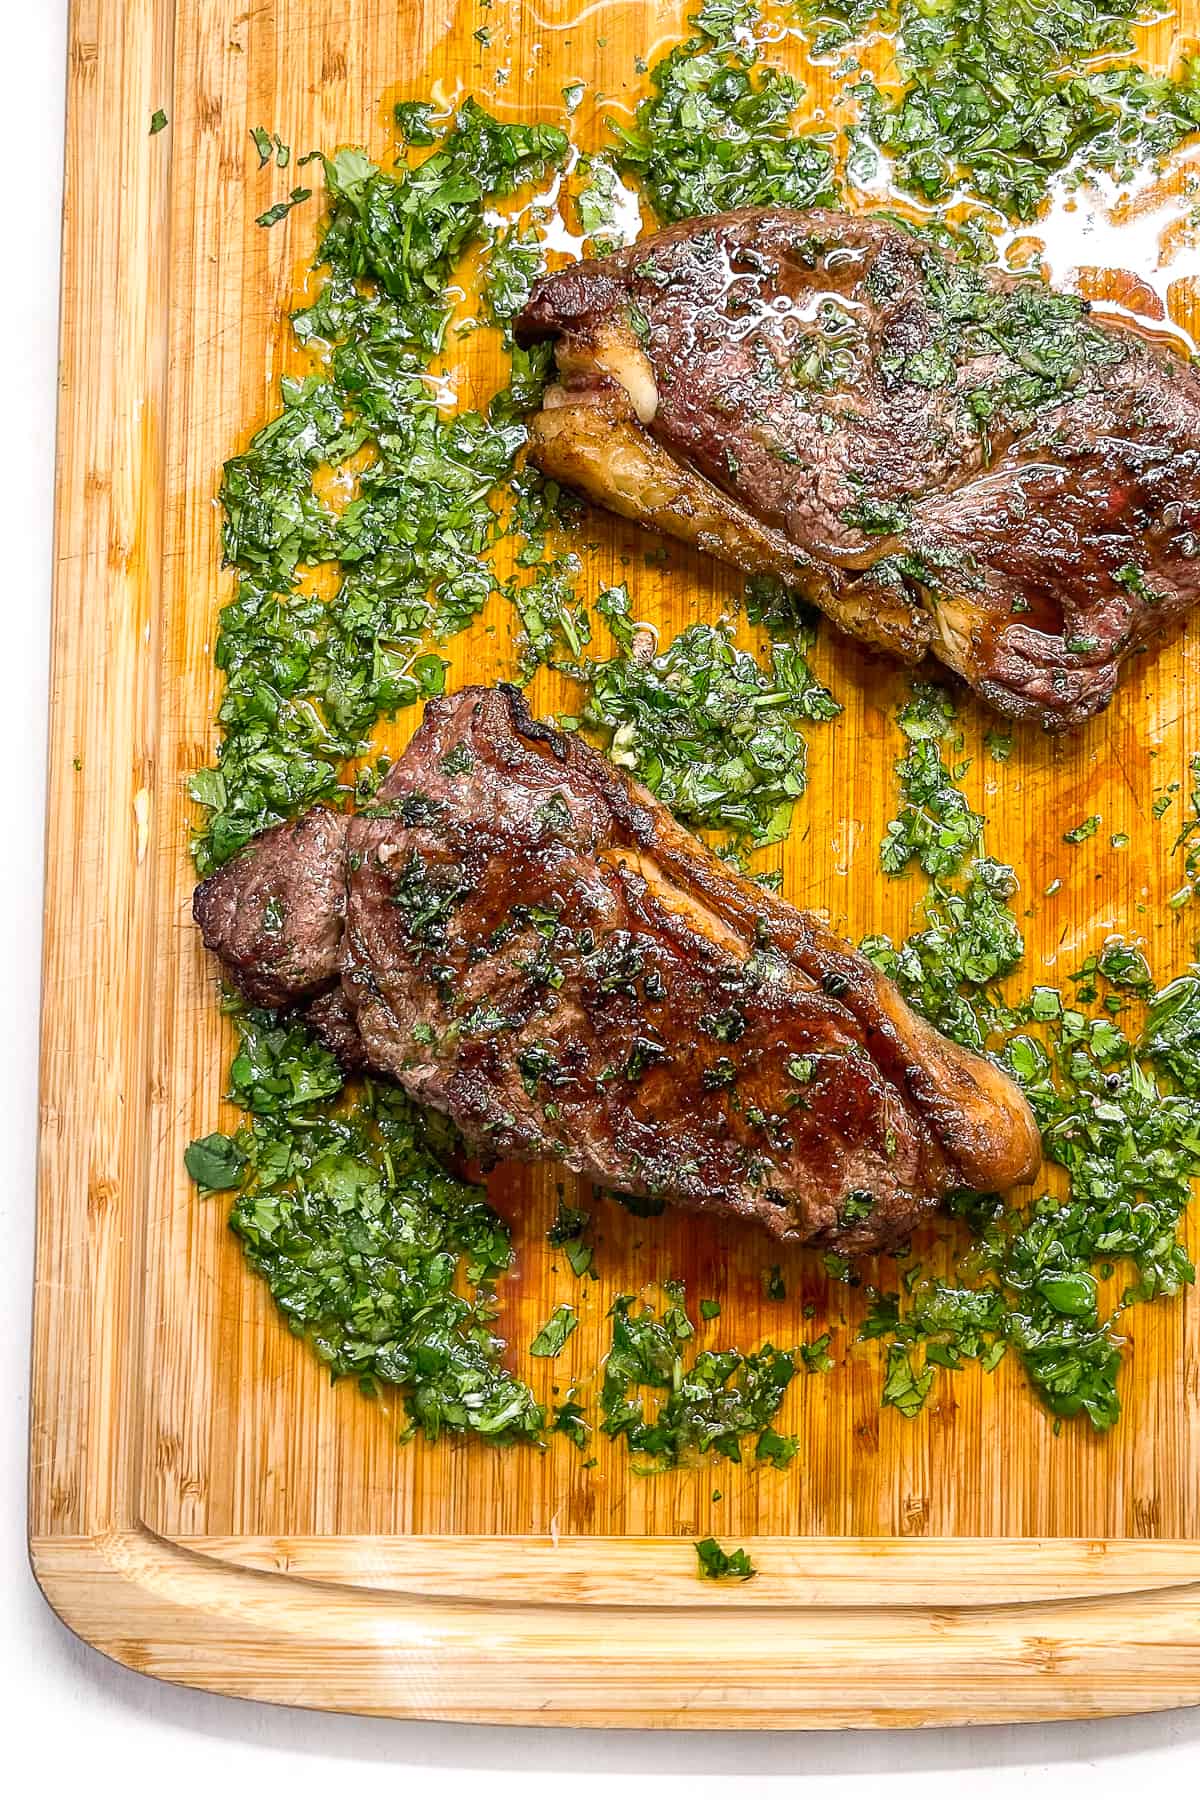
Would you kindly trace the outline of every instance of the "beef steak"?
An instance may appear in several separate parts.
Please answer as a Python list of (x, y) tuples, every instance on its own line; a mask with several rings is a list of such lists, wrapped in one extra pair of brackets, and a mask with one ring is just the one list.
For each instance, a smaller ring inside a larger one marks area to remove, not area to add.
[(675, 225), (610, 257), (565, 268), (540, 280), (515, 327), (520, 344), (554, 338), (559, 375), (532, 424), (530, 456), (547, 472), (614, 510), (698, 545), (747, 570), (774, 572), (802, 590), (847, 631), (912, 663), (933, 651), (1000, 711), (1062, 730), (1098, 711), (1113, 695), (1119, 663), (1200, 594), (1200, 376), (1181, 356), (1036, 279), (973, 269), (884, 217), (780, 210), (734, 212)]
[(257, 1004), (275, 1008), (311, 998), (334, 986), (338, 979), (345, 910), (345, 860), (348, 817), (329, 808), (315, 807), (295, 821), (275, 826), (256, 839), (249, 853), (238, 856), (196, 889), (192, 910), (207, 947), (216, 953), (243, 992)]
[[(778, 1238), (825, 1243), (853, 1253), (896, 1242), (955, 1187), (1007, 1188), (1033, 1175), (1040, 1159), (1037, 1133), (1023, 1097), (995, 1066), (947, 1041), (909, 1010), (892, 984), (820, 923), (730, 870), (648, 794), (583, 742), (534, 722), (515, 688), (471, 688), (428, 705), (422, 726), (370, 805), (347, 822), (340, 892), (322, 855), (333, 833), (288, 827), (267, 834), (198, 889), (195, 910), (208, 942), (247, 991), (312, 1003), (318, 965), (326, 991), (311, 1016), (352, 1059), (394, 1077), (415, 1099), (452, 1117), (472, 1149), (494, 1158), (556, 1159), (602, 1185), (692, 1208), (755, 1218)], [(318, 847), (311, 893), (287, 915), (303, 923), (304, 940), (288, 960), (261, 930), (263, 890), (302, 894), (312, 846)], [(344, 919), (335, 985), (324, 949)], [(262, 945), (268, 968), (254, 969), (247, 945)]]

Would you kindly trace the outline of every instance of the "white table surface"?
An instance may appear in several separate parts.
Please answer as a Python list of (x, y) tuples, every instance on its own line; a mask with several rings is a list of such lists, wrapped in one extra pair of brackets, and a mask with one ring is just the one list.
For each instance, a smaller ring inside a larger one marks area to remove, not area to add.
[(65, 0), (4, 0), (4, 265), (0, 280), (0, 341), (6, 349), (0, 387), (0, 529), (3, 545), (0, 639), (7, 683), (2, 734), (7, 818), (0, 840), (0, 942), (7, 946), (0, 1079), (5, 1124), (0, 1195), (0, 1637), (0, 1761), (10, 1793), (148, 1795), (240, 1795), (261, 1784), (279, 1794), (324, 1793), (374, 1772), (433, 1781), (448, 1798), (481, 1790), (491, 1800), (559, 1794), (653, 1788), (655, 1795), (774, 1795), (803, 1784), (806, 1794), (858, 1800), (886, 1785), (889, 1798), (979, 1800), (1020, 1791), (1035, 1800), (1151, 1791), (1165, 1800), (1200, 1794), (1200, 1710), (1090, 1724), (903, 1733), (608, 1733), (455, 1727), (320, 1716), (186, 1692), (131, 1674), (80, 1644), (54, 1620), (29, 1575), (24, 1546), (29, 1313), (34, 1193), (38, 979), (55, 376)]

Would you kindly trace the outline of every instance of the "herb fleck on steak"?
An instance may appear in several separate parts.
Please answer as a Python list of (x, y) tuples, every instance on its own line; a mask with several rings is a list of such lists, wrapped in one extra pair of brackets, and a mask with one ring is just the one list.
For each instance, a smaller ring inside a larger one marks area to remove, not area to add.
[[(422, 726), (368, 808), (348, 820), (322, 810), (266, 834), (198, 888), (194, 908), (207, 942), (252, 997), (302, 1004), (339, 1056), (393, 1077), (417, 1100), (452, 1117), (472, 1150), (493, 1158), (552, 1159), (624, 1193), (756, 1220), (778, 1238), (827, 1244), (853, 1254), (900, 1241), (948, 1193), (963, 1186), (1006, 1189), (1036, 1172), (1040, 1142), (1024, 1099), (996, 1066), (948, 1042), (907, 1008), (895, 987), (823, 925), (729, 869), (643, 789), (583, 742), (533, 721), (518, 690), (474, 688), (429, 703)], [(263, 927), (264, 907), (281, 894), (298, 937), (277, 939)]]
[(1200, 596), (1200, 375), (1183, 359), (1121, 320), (1096, 318), (1082, 299), (1050, 290), (1040, 279), (976, 270), (882, 217), (770, 208), (685, 221), (612, 256), (561, 270), (539, 281), (515, 328), (520, 344), (554, 339), (559, 373), (532, 425), (531, 456), (545, 471), (611, 509), (690, 542), (742, 568), (782, 575), (852, 635), (914, 663), (932, 651), (1001, 712), (1063, 730), (1099, 711), (1113, 695), (1119, 663)]

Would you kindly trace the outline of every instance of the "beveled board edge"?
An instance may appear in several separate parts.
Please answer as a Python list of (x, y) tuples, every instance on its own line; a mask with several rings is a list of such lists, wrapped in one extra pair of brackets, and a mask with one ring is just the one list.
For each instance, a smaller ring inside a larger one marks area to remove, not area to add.
[(136, 1522), (131, 1481), (140, 1426), (137, 1382), (146, 1106), (154, 1080), (147, 1033), (156, 779), (155, 746), (160, 605), (170, 138), (147, 130), (154, 109), (171, 110), (172, 0), (73, 0), (70, 29), (42, 1068), (42, 1125), (31, 1420), (30, 1547), (34, 1572), (52, 1607), (86, 1642), (143, 1674), (246, 1698), (395, 1716), (596, 1726), (886, 1726), (1081, 1717), (1160, 1709), (1200, 1700), (1200, 1545), (759, 1540), (760, 1587), (702, 1586), (686, 1568), (687, 1540), (308, 1540), (206, 1539), (170, 1544)]
[(585, 1607), (383, 1593), (231, 1567), (142, 1531), (34, 1542), (34, 1562), (45, 1593), (62, 1618), (88, 1642), (139, 1672), (240, 1697), (392, 1716), (499, 1723), (645, 1727), (887, 1727), (1094, 1717), (1192, 1704), (1200, 1697), (1200, 1584), (1090, 1600), (960, 1607), (792, 1606), (770, 1614), (752, 1603), (714, 1613), (698, 1583), (693, 1606)]
[(171, 1537), (177, 1547), (234, 1567), (287, 1575), (292, 1582), (326, 1583), (405, 1595), (565, 1606), (671, 1607), (724, 1606), (761, 1609), (869, 1606), (883, 1611), (915, 1607), (1001, 1606), (1109, 1597), (1200, 1583), (1200, 1546), (1188, 1542), (1137, 1540), (738, 1536), (756, 1568), (753, 1590), (736, 1581), (699, 1583), (694, 1541), (691, 1536), (252, 1535)]

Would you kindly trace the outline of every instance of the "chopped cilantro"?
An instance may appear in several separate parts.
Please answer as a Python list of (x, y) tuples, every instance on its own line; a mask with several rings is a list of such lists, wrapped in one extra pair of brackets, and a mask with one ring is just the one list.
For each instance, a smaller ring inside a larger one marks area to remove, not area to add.
[(857, 1285), (859, 1279), (848, 1259), (839, 1252), (828, 1250), (822, 1253), (821, 1262), (823, 1268), (830, 1279), (849, 1286)]
[[(1141, 163), (1159, 160), (1200, 127), (1200, 74), (1195, 57), (1186, 57), (1177, 76), (1152, 75), (1124, 60), (1133, 45), (1129, 25), (1142, 13), (1142, 0), (1073, 1), (1047, 8), (1030, 0), (898, 0), (897, 82), (881, 87), (867, 77), (851, 90), (859, 102), (867, 146), (882, 149), (892, 161), (897, 186), (936, 204), (953, 198), (961, 186), (1019, 220), (1033, 219), (1059, 173), (1076, 182), (1103, 169), (1127, 180)], [(889, 8), (853, 0), (803, 0), (822, 46), (843, 40)], [(875, 166), (869, 148), (861, 145), (858, 166), (865, 175)], [(829, 37), (831, 13), (840, 37)]]
[(287, 200), (278, 202), (258, 216), (255, 221), (260, 227), (269, 228), (285, 219), (294, 208), (311, 198), (312, 190), (306, 187), (298, 186), (292, 190)]
[(649, 71), (653, 93), (640, 104), (632, 127), (610, 121), (619, 167), (638, 176), (662, 223), (739, 207), (765, 205), (802, 207), (832, 203), (838, 194), (831, 151), (818, 135), (797, 131), (794, 119), (805, 92), (801, 83), (772, 64), (760, 62), (758, 47), (748, 32), (738, 30), (730, 7), (707, 7), (691, 19), (699, 32), (675, 48)]
[(246, 1156), (234, 1138), (218, 1132), (190, 1142), (184, 1154), (184, 1162), (188, 1175), (204, 1190), (215, 1191), (233, 1188), (240, 1185), (246, 1162)]
[[(551, 128), (502, 125), (469, 101), (432, 156), (393, 175), (352, 149), (323, 160), (331, 208), (319, 251), (328, 272), (316, 299), (292, 321), (299, 341), (330, 346), (326, 373), (281, 384), (282, 409), (224, 469), (224, 555), (239, 577), (236, 592), (222, 613), (215, 657), (226, 678), (219, 763), (202, 801), (211, 811), (194, 844), (198, 868), (206, 874), (260, 831), (334, 791), (343, 761), (360, 753), (377, 719), (442, 690), (446, 663), (423, 643), (430, 632), (448, 636), (474, 619), (496, 584), (484, 556), (500, 527), (489, 496), (512, 466), (524, 428), (466, 411), (446, 419), (426, 379), (425, 361), (443, 337), (450, 302), (444, 296), (455, 258), (482, 227), (485, 201), (532, 178), (565, 152), (565, 138)], [(322, 497), (315, 479), (321, 467), (345, 468), (353, 457), (349, 504), (336, 511)], [(340, 578), (328, 600), (302, 589), (306, 571), (319, 564), (332, 565)]]
[(750, 1580), (757, 1572), (745, 1550), (740, 1548), (728, 1553), (723, 1550), (714, 1538), (698, 1541), (695, 1546), (701, 1578), (714, 1580), (729, 1579)]
[(577, 594), (574, 585), (577, 564), (559, 560), (540, 565), (524, 583), (511, 582), (506, 590), (520, 617), (522, 629), (522, 661), (524, 672), (529, 675), (540, 665), (549, 665), (564, 653), (577, 662), (591, 638), (591, 622), (587, 607)]
[(518, 226), (511, 225), (499, 229), (494, 233), (485, 255), (483, 267), (482, 294), (487, 318), (502, 329), (506, 345), (511, 346), (511, 322), (526, 304), (534, 282), (545, 269), (545, 250), (537, 236), (527, 234)]
[(1196, 752), (1189, 759), (1190, 783), (1188, 798), (1189, 812), (1173, 844), (1173, 854), (1183, 850), (1186, 885), (1170, 898), (1169, 905), (1177, 908), (1193, 896), (1200, 895), (1200, 752)]
[(940, 881), (933, 884), (921, 905), (924, 927), (913, 933), (897, 948), (882, 934), (865, 939), (860, 949), (895, 982), (912, 1005), (949, 1037), (974, 1049), (983, 1049), (990, 1012), (1002, 1004), (993, 986), (1015, 967), (1024, 953), (1023, 937), (1009, 903), (1017, 886), (1011, 869), (984, 856), (969, 863), (962, 886)]
[[(648, 1303), (634, 1313), (632, 1295), (619, 1295), (611, 1310), (613, 1335), (600, 1396), (601, 1428), (610, 1437), (622, 1436), (648, 1468), (674, 1467), (714, 1452), (740, 1463), (742, 1438), (771, 1428), (796, 1369), (792, 1355), (765, 1344), (756, 1352), (700, 1351), (685, 1365), (683, 1348), (694, 1337), (694, 1327), (683, 1306), (681, 1290), (667, 1289), (668, 1304), (659, 1315)], [(664, 1395), (650, 1418), (643, 1389)]]
[(540, 1358), (554, 1358), (559, 1354), (578, 1325), (578, 1318), (573, 1307), (566, 1303), (558, 1305), (550, 1317), (536, 1334), (530, 1346), (530, 1355)]
[(435, 110), (431, 103), (418, 101), (402, 101), (395, 104), (392, 115), (398, 131), (405, 144), (417, 147), (429, 147), (437, 143), (437, 132), (432, 128), (431, 120)]
[(589, 1273), (595, 1278), (593, 1266), (594, 1256), (593, 1246), (585, 1239), (591, 1224), (590, 1216), (584, 1209), (568, 1207), (560, 1201), (555, 1220), (547, 1233), (547, 1240), (553, 1246), (562, 1250), (574, 1274), (580, 1278)]
[(345, 1080), (336, 1059), (313, 1038), (301, 1024), (278, 1020), (270, 1013), (250, 1009), (235, 1015), (241, 1043), (230, 1068), (230, 1098), (245, 1110), (259, 1115), (283, 1118), (308, 1110), (317, 1102), (339, 1095)]
[(952, 734), (956, 714), (949, 696), (940, 687), (915, 687), (912, 698), (899, 714), (899, 726), (909, 742), (909, 750), (897, 768), (903, 801), (899, 814), (890, 822), (880, 852), (881, 865), (888, 874), (899, 874), (914, 858), (927, 875), (940, 876), (959, 872), (965, 857), (978, 848), (984, 820), (970, 808), (954, 781), (963, 771), (950, 771), (938, 745)]
[[(977, 856), (957, 881), (952, 875), (933, 881), (922, 905), (924, 925), (896, 950), (885, 938), (870, 939), (862, 948), (898, 983), (914, 1005), (958, 1041), (999, 1056), (1031, 1101), (1047, 1157), (1067, 1174), (1067, 1198), (1044, 1194), (1023, 1205), (964, 1195), (957, 1206), (974, 1232), (968, 1284), (955, 1286), (912, 1276), (905, 1309), (898, 1295), (873, 1295), (860, 1335), (889, 1341), (884, 1403), (915, 1414), (931, 1390), (936, 1368), (954, 1370), (970, 1359), (992, 1369), (1011, 1346), (1042, 1402), (1060, 1419), (1081, 1415), (1103, 1430), (1117, 1419), (1121, 1345), (1117, 1318), (1101, 1316), (1095, 1270), (1124, 1257), (1135, 1272), (1120, 1306), (1175, 1292), (1195, 1277), (1178, 1229), (1200, 1169), (1200, 1096), (1192, 1069), (1200, 1002), (1188, 976), (1157, 994), (1145, 956), (1137, 946), (1112, 937), (1075, 972), (1076, 1006), (1065, 1007), (1058, 991), (1037, 985), (1021, 1005), (1008, 1005), (996, 985), (1019, 961), (1023, 944), (1011, 905), (1016, 886), (1011, 869)], [(1113, 1013), (1148, 1002), (1146, 1025), (1136, 1046), (1116, 1024)], [(1102, 999), (1102, 1012), (1091, 1018), (1077, 1007)], [(1151, 1068), (1161, 1070), (1177, 1091), (1163, 1091)], [(1027, 1021), (1037, 1027), (1038, 1038), (1020, 1030)]]
[(607, 254), (620, 247), (626, 240), (626, 234), (622, 228), (622, 218), (628, 218), (630, 202), (636, 198), (621, 180), (611, 156), (602, 153), (582, 159), (581, 170), (586, 179), (575, 197), (583, 233), (590, 241), (593, 254)]
[(773, 1427), (769, 1427), (758, 1436), (755, 1446), (755, 1462), (766, 1462), (776, 1469), (782, 1470), (788, 1467), (796, 1455), (799, 1447), (798, 1440), (794, 1435), (781, 1435)]
[(556, 1406), (550, 1426), (550, 1431), (563, 1434), (579, 1449), (585, 1448), (589, 1440), (591, 1428), (572, 1390), (561, 1404)]
[(935, 1372), (930, 1368), (923, 1368), (919, 1371), (914, 1370), (909, 1350), (902, 1345), (894, 1344), (888, 1348), (886, 1374), (882, 1392), (882, 1406), (893, 1406), (907, 1418), (915, 1417), (923, 1407), (932, 1386)]
[[(291, 148), (281, 140), (277, 133), (269, 133), (263, 126), (254, 126), (250, 132), (259, 160), (258, 166), (260, 170), (274, 160), (277, 167), (286, 168), (291, 160)], [(300, 160), (307, 162), (313, 158), (306, 157)]]
[[(411, 1424), (429, 1437), (470, 1430), (498, 1441), (539, 1438), (544, 1417), (527, 1386), (504, 1369), (491, 1327), (491, 1283), (513, 1260), (508, 1230), (478, 1189), (448, 1174), (439, 1149), (454, 1136), (442, 1122), (426, 1122), (396, 1087), (367, 1082), (352, 1103), (313, 1111), (312, 1071), (319, 1057), (300, 1028), (264, 1027), (252, 1020), (257, 1075), (243, 1071), (240, 1098), (254, 1110), (226, 1152), (208, 1139), (198, 1167), (193, 1145), (188, 1169), (206, 1184), (214, 1173), (232, 1175), (236, 1151), (241, 1184), (229, 1220), (252, 1267), (263, 1276), (290, 1329), (306, 1339), (334, 1377), (353, 1374), (368, 1393), (389, 1385), (401, 1391)], [(473, 1298), (455, 1292), (455, 1274), (461, 1265)]]
[(736, 647), (728, 625), (689, 625), (662, 654), (647, 654), (631, 622), (628, 596), (623, 588), (608, 591), (596, 605), (617, 636), (618, 654), (608, 662), (589, 662), (582, 670), (590, 689), (581, 722), (600, 737), (612, 759), (639, 776), (677, 816), (690, 824), (725, 829), (754, 847), (775, 843), (787, 833), (794, 803), (806, 786), (806, 748), (799, 724), (834, 717), (841, 708), (813, 676), (805, 657), (807, 639), (773, 646), (770, 670)]
[(1139, 1045), (1141, 1052), (1159, 1069), (1165, 1072), (1184, 1094), (1200, 1098), (1200, 972), (1194, 969), (1170, 982), (1153, 998), (1147, 1012)]

